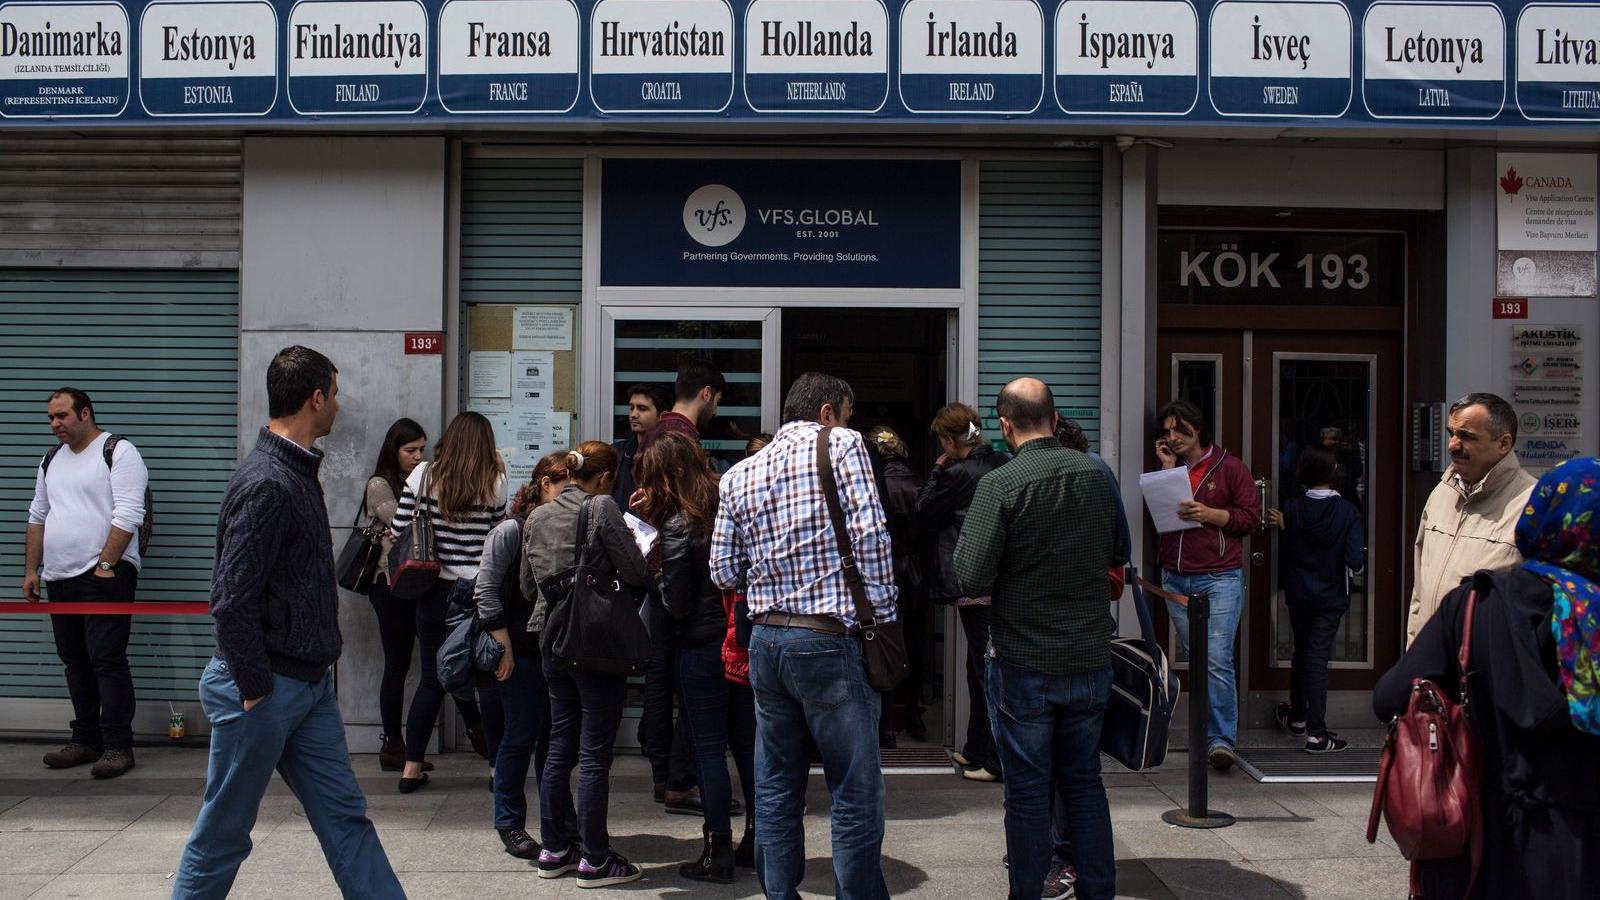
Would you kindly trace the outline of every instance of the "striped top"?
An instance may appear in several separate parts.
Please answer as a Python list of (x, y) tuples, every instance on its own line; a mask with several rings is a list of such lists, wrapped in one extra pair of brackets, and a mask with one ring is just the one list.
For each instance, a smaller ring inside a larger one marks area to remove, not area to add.
[[(485, 542), (492, 528), (505, 518), (507, 510), (506, 478), (502, 473), (494, 484), (492, 505), (475, 507), (464, 521), (446, 521), (440, 516), (436, 498), (437, 486), (429, 484), (429, 496), (423, 497), (422, 506), (432, 522), (436, 555), (441, 565), (440, 577), (445, 580), (470, 579), (477, 577)], [(416, 511), (424, 474), (431, 464), (423, 461), (408, 477), (391, 523), (396, 538), (410, 524)]]

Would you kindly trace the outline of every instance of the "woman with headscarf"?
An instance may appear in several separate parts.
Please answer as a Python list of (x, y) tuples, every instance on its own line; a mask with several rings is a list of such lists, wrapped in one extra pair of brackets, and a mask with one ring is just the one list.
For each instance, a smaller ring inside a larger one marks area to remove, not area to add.
[(1477, 591), (1468, 679), (1469, 717), (1479, 741), (1483, 767), (1481, 868), (1473, 882), (1467, 857), (1421, 863), (1419, 874), (1425, 900), (1464, 900), (1471, 882), (1471, 898), (1537, 897), (1543, 900), (1593, 898), (1600, 879), (1600, 720), (1600, 547), (1593, 528), (1600, 513), (1600, 459), (1571, 459), (1545, 475), (1534, 489), (1515, 532), (1525, 564), (1507, 572), (1481, 571), (1450, 594), (1397, 665), (1381, 678), (1374, 693), (1374, 711), (1386, 722), (1405, 711), (1414, 678), (1431, 679), (1453, 697), (1459, 680), (1457, 660), (1469, 592)]

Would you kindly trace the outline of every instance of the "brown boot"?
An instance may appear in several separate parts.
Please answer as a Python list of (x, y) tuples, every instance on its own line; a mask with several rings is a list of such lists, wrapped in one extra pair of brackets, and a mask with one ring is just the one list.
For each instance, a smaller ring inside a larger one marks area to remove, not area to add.
[[(380, 735), (382, 743), (379, 755), (379, 759), (381, 770), (395, 772), (402, 771), (406, 760), (406, 747), (403, 737)], [(423, 771), (433, 771), (434, 765), (430, 762), (423, 761), (422, 765)]]

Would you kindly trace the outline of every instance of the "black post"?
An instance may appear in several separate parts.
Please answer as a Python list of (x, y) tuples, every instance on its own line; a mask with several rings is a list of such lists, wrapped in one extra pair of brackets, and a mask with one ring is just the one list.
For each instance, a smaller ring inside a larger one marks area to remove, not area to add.
[(1230, 814), (1208, 810), (1208, 781), (1206, 727), (1209, 710), (1208, 648), (1209, 610), (1209, 596), (1205, 592), (1189, 597), (1187, 612), (1189, 627), (1189, 747), (1188, 810), (1174, 809), (1163, 814), (1163, 820), (1170, 824), (1184, 827), (1209, 829), (1233, 825), (1234, 819)]

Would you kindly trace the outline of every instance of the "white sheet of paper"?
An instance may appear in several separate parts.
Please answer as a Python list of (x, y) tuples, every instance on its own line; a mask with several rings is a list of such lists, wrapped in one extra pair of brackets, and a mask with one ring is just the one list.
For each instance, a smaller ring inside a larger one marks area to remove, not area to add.
[(512, 354), (508, 352), (488, 351), (474, 351), (470, 353), (469, 370), (469, 396), (485, 398), (505, 398), (510, 396)]
[(1140, 488), (1158, 533), (1163, 533), (1198, 528), (1200, 523), (1179, 519), (1178, 508), (1180, 503), (1194, 499), (1187, 466), (1179, 466), (1175, 468), (1140, 474)]
[(513, 350), (571, 350), (573, 341), (573, 308), (569, 306), (518, 306), (513, 309)]
[(654, 547), (659, 535), (658, 530), (630, 512), (625, 514), (625, 521), (633, 535), (636, 543), (643, 555), (648, 556)]
[(502, 397), (498, 398), (470, 397), (467, 410), (479, 413), (489, 419), (493, 423), (498, 419), (502, 419), (510, 415), (511, 407), (511, 402), (509, 398)]
[(512, 354), (511, 382), (512, 386), (511, 397), (517, 408), (547, 411), (552, 409), (554, 354), (548, 351), (517, 351)]
[(553, 412), (550, 419), (551, 423), (550, 429), (552, 446), (557, 449), (571, 448), (571, 414), (567, 412)]

